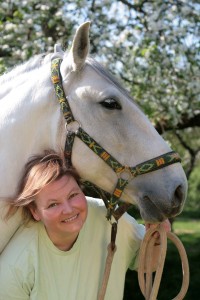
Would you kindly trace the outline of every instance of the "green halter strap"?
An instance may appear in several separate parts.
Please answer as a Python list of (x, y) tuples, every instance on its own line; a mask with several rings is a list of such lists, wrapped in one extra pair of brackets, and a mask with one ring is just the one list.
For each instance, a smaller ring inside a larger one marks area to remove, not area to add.
[[(181, 162), (181, 158), (176, 152), (172, 151), (139, 164), (134, 167), (123, 166), (110, 154), (102, 147), (91, 137), (81, 127), (78, 121), (75, 120), (65, 94), (62, 84), (62, 78), (60, 72), (60, 65), (63, 60), (59, 58), (55, 58), (52, 62), (51, 71), (51, 78), (54, 85), (55, 92), (58, 100), (60, 104), (66, 123), (67, 134), (65, 148), (65, 154), (68, 165), (71, 165), (71, 161), (72, 149), (75, 136), (79, 138), (96, 154), (107, 164), (110, 166), (117, 175), (118, 179), (116, 186), (112, 195), (104, 191), (90, 182), (85, 182), (86, 186), (93, 189), (100, 195), (104, 202), (107, 208), (107, 219), (110, 220), (113, 215), (117, 221), (121, 216), (128, 208), (131, 205), (120, 201), (124, 188), (126, 187), (130, 180), (140, 175), (148, 173), (165, 167), (174, 163)], [(75, 124), (77, 128), (70, 131), (71, 124)]]

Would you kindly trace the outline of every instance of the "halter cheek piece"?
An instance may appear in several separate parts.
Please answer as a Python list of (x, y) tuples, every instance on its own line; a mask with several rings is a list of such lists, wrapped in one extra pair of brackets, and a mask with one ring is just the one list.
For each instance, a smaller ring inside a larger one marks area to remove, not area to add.
[[(84, 183), (85, 187), (92, 189), (98, 193), (103, 200), (107, 209), (107, 219), (111, 220), (112, 215), (117, 222), (118, 220), (131, 204), (120, 201), (121, 196), (127, 184), (134, 178), (140, 175), (148, 173), (165, 167), (174, 163), (181, 162), (181, 159), (177, 152), (172, 151), (139, 164), (134, 167), (123, 166), (91, 137), (83, 129), (78, 121), (74, 119), (73, 115), (63, 88), (62, 79), (60, 72), (60, 66), (62, 62), (62, 58), (56, 58), (52, 60), (51, 69), (51, 77), (57, 98), (60, 104), (66, 123), (66, 127), (67, 133), (65, 147), (65, 157), (68, 165), (72, 166), (71, 158), (73, 145), (75, 136), (79, 138), (96, 154), (106, 163), (110, 166), (117, 175), (118, 179), (116, 186), (112, 195), (111, 195), (90, 182), (86, 181)], [(116, 222), (114, 222), (112, 228), (113, 236), (116, 236)], [(111, 238), (111, 240), (116, 238)]]

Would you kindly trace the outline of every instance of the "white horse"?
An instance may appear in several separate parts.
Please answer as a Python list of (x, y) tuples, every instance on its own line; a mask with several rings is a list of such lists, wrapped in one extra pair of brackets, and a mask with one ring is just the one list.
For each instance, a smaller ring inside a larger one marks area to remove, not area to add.
[[(68, 54), (57, 48), (56, 55), (63, 58), (60, 71), (62, 76), (64, 89), (75, 119), (79, 121), (86, 132), (123, 165), (134, 166), (142, 162), (163, 154), (171, 150), (167, 144), (157, 132), (129, 95), (105, 69), (88, 55), (89, 49), (89, 21), (79, 27), (75, 35), (71, 49)], [(16, 187), (24, 165), (31, 155), (41, 152), (45, 149), (51, 148), (57, 150), (64, 148), (66, 135), (65, 122), (52, 85), (50, 74), (51, 57), (56, 54), (50, 54), (45, 57), (37, 56), (3, 76), (0, 80), (0, 146), (0, 205), (1, 209), (0, 224), (0, 252), (19, 226), (21, 219), (20, 212), (6, 223), (3, 219), (6, 199), (15, 193)], [(180, 163), (176, 163), (165, 168), (138, 177), (132, 180), (124, 190), (122, 200), (135, 204), (139, 207), (142, 216), (146, 221), (155, 222), (177, 214), (181, 211), (185, 200), (187, 189), (186, 178)], [(72, 163), (82, 178), (92, 182), (111, 194), (117, 181), (117, 174), (76, 136), (75, 138), (72, 155)]]

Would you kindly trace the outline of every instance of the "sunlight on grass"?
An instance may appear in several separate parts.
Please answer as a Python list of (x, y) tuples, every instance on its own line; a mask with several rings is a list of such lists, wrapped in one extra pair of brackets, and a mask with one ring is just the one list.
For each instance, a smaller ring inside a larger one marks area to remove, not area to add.
[(190, 234), (196, 233), (200, 233), (200, 220), (194, 219), (189, 219), (177, 218), (177, 220), (175, 220), (173, 227), (175, 234), (182, 234), (186, 233)]
[(187, 231), (200, 232), (200, 220), (192, 219), (187, 219), (177, 218), (177, 220), (175, 220), (174, 225), (175, 233), (177, 232), (186, 233)]

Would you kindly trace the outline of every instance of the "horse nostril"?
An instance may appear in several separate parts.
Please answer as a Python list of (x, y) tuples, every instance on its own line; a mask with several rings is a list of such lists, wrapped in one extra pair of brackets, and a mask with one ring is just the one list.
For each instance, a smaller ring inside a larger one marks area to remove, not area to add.
[(176, 189), (174, 193), (174, 197), (173, 198), (172, 203), (174, 207), (181, 204), (183, 202), (184, 194), (183, 189), (181, 185), (179, 185)]

